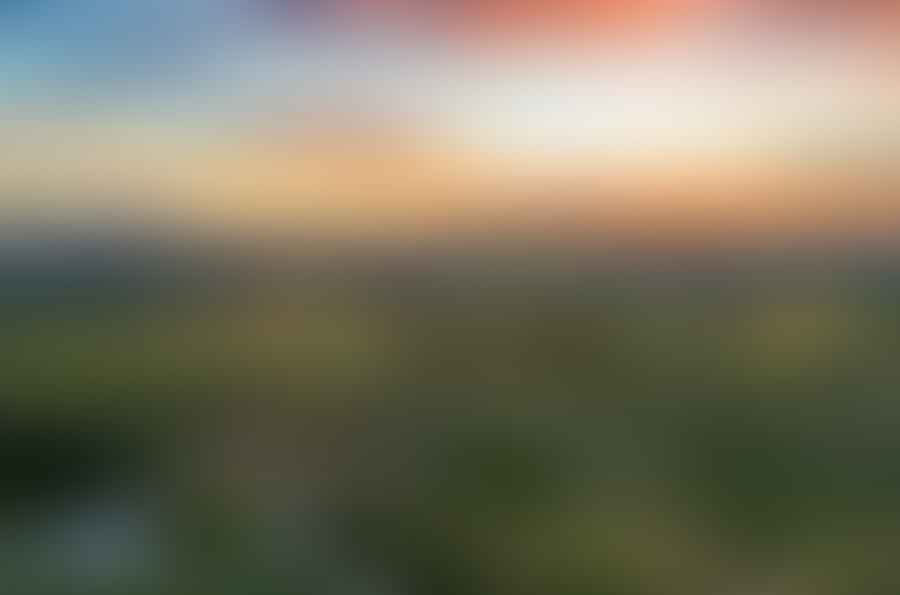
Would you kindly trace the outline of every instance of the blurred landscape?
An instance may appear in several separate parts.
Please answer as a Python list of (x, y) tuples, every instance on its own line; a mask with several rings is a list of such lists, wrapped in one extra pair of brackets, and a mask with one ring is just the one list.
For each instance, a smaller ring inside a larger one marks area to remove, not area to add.
[(894, 2), (779, 3), (745, 0), (486, 0), (482, 2), (223, 0), (141, 2), (36, 0), (0, 3), (0, 593), (30, 595), (890, 595), (900, 592), (894, 555), (900, 546), (900, 99), (896, 39), (900, 18)]
[(27, 247), (3, 264), (4, 578), (23, 593), (314, 592), (355, 593), (681, 593), (773, 590), (788, 593), (889, 593), (898, 579), (890, 559), (897, 537), (898, 385), (894, 354), (900, 334), (900, 273), (891, 254), (813, 255), (795, 262), (744, 255), (602, 262), (593, 251), (544, 248), (540, 262), (523, 246), (482, 246), (425, 251), (393, 246), (330, 250), (303, 245), (279, 258), (210, 245), (164, 243), (127, 238), (64, 238)]

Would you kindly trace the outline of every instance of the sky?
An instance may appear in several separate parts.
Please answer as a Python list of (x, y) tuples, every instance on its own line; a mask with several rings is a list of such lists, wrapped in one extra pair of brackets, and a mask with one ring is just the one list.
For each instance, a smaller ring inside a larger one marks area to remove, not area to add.
[(777, 2), (770, 0), (172, 0), (7, 0), (0, 5), (0, 206), (8, 212), (47, 200), (51, 212), (128, 208), (170, 210), (235, 227), (273, 221), (290, 225), (359, 224), (390, 229), (397, 220), (420, 228), (428, 218), (446, 222), (459, 214), (557, 209), (561, 194), (599, 213), (700, 216), (710, 212), (710, 194), (723, 196), (715, 211), (753, 212), (773, 220), (772, 207), (802, 186), (803, 194), (846, 187), (844, 200), (871, 194), (880, 220), (900, 139), (900, 59), (892, 40), (900, 28), (896, 3), (875, 1)]

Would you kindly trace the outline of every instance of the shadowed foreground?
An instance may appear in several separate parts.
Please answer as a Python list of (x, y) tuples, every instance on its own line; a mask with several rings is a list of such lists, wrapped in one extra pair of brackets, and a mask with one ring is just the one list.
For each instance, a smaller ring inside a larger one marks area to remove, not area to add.
[(186, 276), (138, 266), (101, 274), (9, 276), (2, 314), (2, 462), (0, 576), (11, 592), (53, 595), (205, 593), (479, 595), (668, 595), (704, 593), (811, 595), (888, 594), (900, 588), (892, 554), (900, 544), (900, 482), (895, 469), (900, 450), (900, 380), (894, 360), (900, 334), (897, 278), (881, 271), (806, 275), (705, 269), (644, 273), (556, 268), (516, 275), (514, 268), (446, 264), (316, 268), (270, 275), (193, 269)]

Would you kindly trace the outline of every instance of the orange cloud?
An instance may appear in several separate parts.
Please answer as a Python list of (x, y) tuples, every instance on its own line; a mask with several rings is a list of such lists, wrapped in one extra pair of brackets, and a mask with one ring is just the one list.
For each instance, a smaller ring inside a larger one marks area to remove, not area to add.
[(423, 30), (430, 34), (441, 32), (461, 36), (473, 43), (531, 42), (545, 39), (596, 40), (675, 31), (688, 24), (716, 15), (748, 20), (768, 29), (826, 28), (842, 30), (862, 30), (873, 37), (896, 35), (900, 27), (900, 3), (895, 0), (720, 0), (459, 0), (452, 2), (438, 2), (431, 0), (345, 0), (338, 4), (340, 13), (349, 20), (365, 25), (375, 23)]
[(592, 37), (634, 33), (674, 26), (685, 17), (695, 16), (728, 5), (727, 0), (466, 0), (449, 3), (414, 0), (351, 0), (343, 5), (343, 13), (362, 22), (404, 23), (464, 36), (476, 42), (490, 42), (508, 40), (528, 40), (560, 36), (585, 36)]
[(469, 14), (469, 21), (473, 26), (495, 31), (534, 31), (560, 29), (590, 31), (598, 31), (622, 28), (641, 28), (649, 24), (684, 16), (697, 10), (709, 8), (710, 0), (492, 0), (477, 5)]

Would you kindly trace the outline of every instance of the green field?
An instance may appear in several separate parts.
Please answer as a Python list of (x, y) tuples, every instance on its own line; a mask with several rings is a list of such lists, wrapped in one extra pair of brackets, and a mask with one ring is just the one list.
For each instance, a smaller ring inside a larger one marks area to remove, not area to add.
[[(173, 286), (164, 292), (47, 301), (21, 300), (4, 308), (0, 352), (5, 427), (3, 513), (10, 530), (3, 550), (9, 577), (28, 593), (290, 593), (470, 595), (672, 595), (702, 593), (886, 595), (900, 588), (892, 554), (899, 545), (900, 369), (900, 300), (889, 284), (879, 282), (656, 284), (522, 282), (498, 289), (432, 275), (395, 285), (258, 283), (200, 292)], [(71, 504), (119, 490), (132, 501), (152, 502), (154, 562), (140, 572), (72, 578), (42, 541), (40, 530)]]

